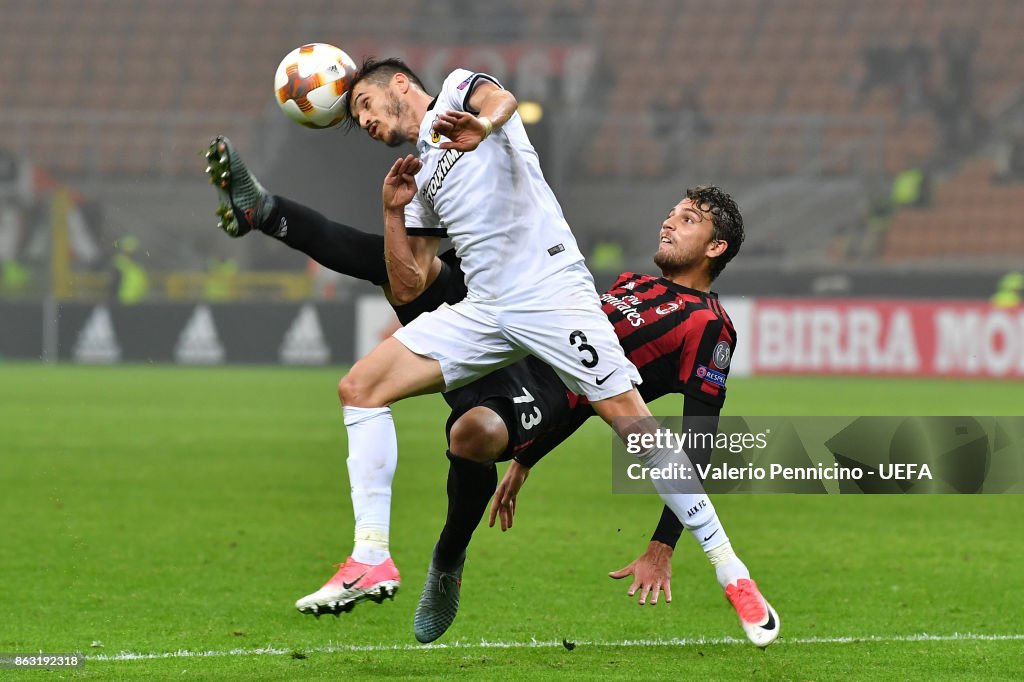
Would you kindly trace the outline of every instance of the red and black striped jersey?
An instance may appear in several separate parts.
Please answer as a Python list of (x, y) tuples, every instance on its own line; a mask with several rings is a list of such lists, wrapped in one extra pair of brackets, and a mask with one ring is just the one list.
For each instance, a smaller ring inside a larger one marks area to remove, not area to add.
[(640, 371), (644, 381), (639, 387), (642, 397), (648, 402), (667, 394), (678, 392), (718, 407), (724, 403), (729, 367), (736, 344), (736, 332), (731, 321), (716, 295), (684, 287), (664, 278), (643, 274), (623, 273), (600, 299), (603, 309), (613, 326), (627, 357)]

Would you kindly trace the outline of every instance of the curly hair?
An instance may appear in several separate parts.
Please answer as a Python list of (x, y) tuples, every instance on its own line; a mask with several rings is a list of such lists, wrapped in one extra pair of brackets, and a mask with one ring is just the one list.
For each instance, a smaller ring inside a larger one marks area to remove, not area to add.
[[(395, 57), (378, 59), (373, 57), (367, 57), (353, 79), (349, 87), (348, 93), (351, 94), (357, 84), (365, 80), (370, 83), (382, 87), (386, 86), (395, 74), (401, 73), (407, 76), (411, 82), (421, 90), (426, 91), (425, 87), (419, 78), (403, 60)], [(350, 96), (346, 100), (346, 108), (348, 116), (344, 124), (346, 131), (358, 127), (358, 120), (353, 115)]]
[(686, 190), (686, 197), (702, 210), (711, 214), (713, 227), (712, 240), (725, 241), (728, 245), (725, 251), (713, 260), (710, 270), (711, 280), (715, 279), (738, 253), (745, 237), (743, 218), (736, 203), (730, 195), (713, 185), (700, 185)]

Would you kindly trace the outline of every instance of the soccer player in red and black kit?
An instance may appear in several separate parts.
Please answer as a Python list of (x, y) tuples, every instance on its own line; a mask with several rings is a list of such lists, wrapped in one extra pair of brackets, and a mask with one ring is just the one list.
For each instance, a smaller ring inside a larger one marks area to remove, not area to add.
[[(654, 260), (663, 276), (625, 273), (599, 298), (628, 358), (640, 371), (644, 381), (639, 388), (645, 403), (673, 392), (684, 396), (684, 430), (714, 433), (726, 392), (725, 385), (737, 333), (709, 285), (739, 250), (743, 237), (743, 220), (732, 198), (714, 186), (688, 190), (663, 221)], [(490, 524), (499, 518), (503, 531), (512, 526), (516, 498), (532, 466), (595, 414), (585, 398), (568, 392), (554, 370), (531, 356), (444, 395), (452, 410), (446, 428), (449, 443), (448, 516), (434, 552), (413, 626), (419, 642), (434, 641), (448, 629), (457, 613), (465, 552), (493, 494)], [(256, 228), (299, 250), (330, 269), (380, 285), (389, 296), (382, 238), (333, 222), (313, 210), (267, 192), (257, 182), (225, 138), (216, 139), (209, 152), (211, 178), (222, 187), (221, 228), (236, 238)], [(779, 617), (760, 593), (733, 549), (707, 495), (698, 495), (683, 522), (666, 506), (646, 552), (611, 577), (635, 576), (628, 595), (641, 591), (640, 603), (656, 603), (662, 589), (670, 602), (671, 555), (683, 528), (690, 530), (708, 557), (751, 642), (765, 647), (778, 637)], [(423, 313), (460, 300), (467, 294), (458, 260), (451, 250), (435, 259), (428, 288), (414, 301), (393, 307), (403, 325)], [(592, 351), (584, 336), (569, 340), (584, 361)], [(711, 449), (686, 452), (691, 462), (703, 465), (710, 461)], [(311, 613), (318, 615), (352, 609), (349, 605), (325, 604)], [(494, 462), (512, 460), (499, 487)]]

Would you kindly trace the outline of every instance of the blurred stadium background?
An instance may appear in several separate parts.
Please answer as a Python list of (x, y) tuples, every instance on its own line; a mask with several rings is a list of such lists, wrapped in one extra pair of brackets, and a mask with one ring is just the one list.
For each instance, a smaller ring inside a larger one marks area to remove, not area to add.
[[(0, 327), (0, 356), (104, 362), (156, 359), (184, 362), (349, 362), (391, 324), (368, 286), (324, 274), (299, 254), (259, 235), (232, 242), (215, 228), (215, 194), (204, 177), (201, 151), (216, 133), (228, 134), (267, 187), (363, 229), (379, 230), (379, 184), (394, 154), (358, 132), (308, 131), (288, 122), (274, 105), (271, 80), (280, 57), (304, 41), (334, 42), (353, 55), (403, 55), (432, 90), (456, 64), (494, 73), (518, 95), (549, 178), (601, 284), (623, 269), (650, 270), (655, 228), (685, 186), (711, 181), (734, 193), (746, 217), (749, 240), (715, 287), (731, 297), (746, 357), (738, 371), (1024, 376), (1024, 325), (1019, 308), (1024, 279), (1024, 5), (1016, 0), (716, 0), (585, 0), (494, 3), (400, 0), (381, 10), (367, 3), (308, 0), (298, 5), (267, 0), (2, 0), (0, 89), (8, 95), (0, 115)], [(255, 350), (252, 306), (259, 306), (274, 338)], [(939, 300), (964, 299), (952, 318)], [(908, 333), (915, 348), (897, 348)]]

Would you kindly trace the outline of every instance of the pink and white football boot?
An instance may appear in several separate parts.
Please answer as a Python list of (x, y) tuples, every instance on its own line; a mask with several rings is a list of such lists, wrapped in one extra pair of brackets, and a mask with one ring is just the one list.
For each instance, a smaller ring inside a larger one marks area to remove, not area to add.
[(338, 615), (343, 612), (349, 612), (359, 602), (368, 599), (380, 604), (386, 599), (393, 599), (400, 585), (400, 575), (393, 561), (390, 557), (383, 562), (375, 565), (360, 563), (349, 556), (346, 561), (333, 576), (319, 590), (298, 600), (295, 605), (300, 612), (317, 616), (328, 614)]

